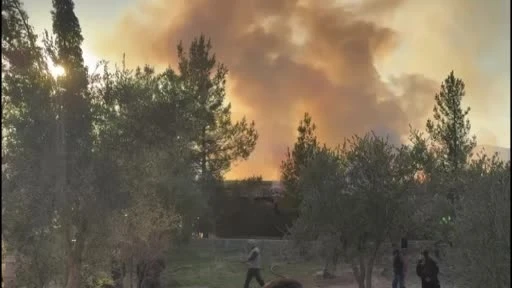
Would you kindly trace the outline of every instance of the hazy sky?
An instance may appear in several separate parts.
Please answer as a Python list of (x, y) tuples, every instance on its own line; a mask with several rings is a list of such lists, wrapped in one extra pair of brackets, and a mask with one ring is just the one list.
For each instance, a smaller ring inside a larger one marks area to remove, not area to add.
[[(466, 83), (467, 96), (463, 104), (471, 106), (470, 119), (479, 143), (510, 147), (510, 0), (337, 0), (145, 0), (77, 0), (75, 10), (83, 30), (85, 59), (88, 64), (102, 58), (119, 62), (124, 51), (129, 65), (151, 64), (159, 67), (176, 66), (176, 44), (182, 39), (187, 46), (193, 37), (203, 33), (211, 37), (216, 57), (230, 68), (228, 97), (233, 104), (235, 119), (244, 115), (255, 120), (260, 136), (255, 152), (248, 161), (236, 165), (228, 177), (243, 177), (262, 174), (264, 178), (279, 178), (279, 164), (287, 147), (293, 144), (297, 124), (304, 112), (311, 112), (321, 140), (333, 144), (338, 143), (345, 137), (370, 130), (389, 135), (393, 141), (405, 140), (409, 124), (422, 129), (433, 108), (433, 97), (443, 80), (451, 70)], [(51, 0), (26, 0), (25, 7), (36, 30), (51, 29)]]

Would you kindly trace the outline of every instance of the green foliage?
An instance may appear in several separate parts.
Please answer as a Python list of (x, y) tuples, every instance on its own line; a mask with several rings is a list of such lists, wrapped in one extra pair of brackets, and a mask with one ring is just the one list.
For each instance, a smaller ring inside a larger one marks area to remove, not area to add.
[(355, 212), (361, 214), (358, 218), (360, 228), (366, 229), (361, 236), (368, 237), (377, 243), (384, 241), (392, 227), (401, 221), (399, 216), (406, 216), (400, 214), (407, 205), (409, 195), (415, 183), (414, 179), (415, 171), (408, 147), (404, 146), (397, 148), (388, 143), (386, 139), (380, 138), (372, 134), (368, 134), (361, 138), (357, 137), (348, 142), (349, 148), (346, 158), (348, 165), (347, 177), (349, 182), (347, 191), (356, 197), (357, 202), (362, 204), (361, 211)]
[(343, 255), (352, 265), (357, 280), (361, 287), (370, 287), (373, 265), (381, 245), (389, 236), (396, 225), (406, 222), (401, 218), (406, 216), (410, 193), (415, 186), (414, 175), (416, 171), (413, 164), (410, 149), (405, 146), (395, 148), (385, 140), (372, 134), (368, 134), (363, 137), (355, 136), (338, 149), (321, 148), (314, 154), (308, 165), (303, 168), (299, 178), (298, 186), (304, 198), (301, 205), (301, 214), (293, 230), (300, 237), (309, 236), (320, 240), (334, 250), (326, 253), (331, 256), (337, 254)]
[[(111, 255), (112, 248), (128, 242), (130, 247), (148, 255), (153, 250), (162, 251), (169, 243), (170, 235), (190, 233), (192, 223), (206, 203), (201, 197), (198, 179), (212, 178), (220, 180), (233, 161), (246, 158), (254, 148), (257, 134), (253, 123), (231, 121), (230, 105), (225, 103), (225, 78), (227, 70), (220, 64), (214, 77), (209, 75), (216, 65), (215, 57), (209, 55), (212, 46), (201, 37), (193, 41), (188, 57), (179, 45), (180, 75), (169, 69), (157, 74), (151, 67), (138, 68), (133, 71), (123, 68), (110, 72), (103, 62), (104, 73), (89, 75), (83, 61), (81, 46), (83, 38), (72, 0), (53, 0), (53, 36), (46, 34), (44, 50), (36, 45), (36, 38), (19, 1), (3, 0), (2, 5), (2, 117), (3, 169), (2, 178), (3, 237), (27, 262), (22, 267), (28, 276), (25, 282), (41, 287), (51, 280), (58, 280), (73, 288), (80, 284), (80, 274), (86, 282), (112, 259), (100, 255)], [(64, 67), (66, 74), (56, 79), (51, 78), (45, 59)], [(63, 248), (62, 253), (47, 254), (57, 246)], [(40, 275), (41, 267), (47, 267), (45, 275)]]
[(231, 105), (225, 102), (225, 91), (227, 68), (221, 64), (217, 64), (215, 55), (211, 55), (211, 42), (202, 35), (192, 42), (187, 54), (184, 50), (181, 42), (178, 46), (179, 70), (179, 79), (182, 92), (190, 101), (191, 111), (194, 118), (193, 127), (195, 136), (191, 139), (195, 142), (195, 160), (203, 180), (214, 179), (219, 180), (230, 167), (232, 162), (241, 159), (246, 159), (254, 149), (258, 137), (254, 122), (249, 123), (245, 118), (238, 122), (233, 123), (231, 119)]
[(58, 48), (58, 58), (59, 62), (57, 64), (65, 66), (66, 71), (83, 66), (83, 59), (81, 45), (84, 39), (81, 33), (81, 28), (78, 19), (74, 13), (74, 4), (72, 0), (52, 0), (53, 9), (51, 12), (53, 24), (53, 32), (56, 37), (56, 44)]
[(87, 277), (85, 281), (84, 286), (86, 288), (99, 288), (110, 287), (114, 284), (110, 276), (104, 273), (100, 273), (96, 274), (92, 274), (92, 275)]
[(88, 93), (88, 86), (87, 71), (83, 62), (81, 46), (83, 40), (79, 23), (74, 13), (74, 4), (72, 0), (54, 0), (52, 4), (53, 31), (55, 38), (55, 45), (45, 40), (47, 52), (51, 60), (64, 68), (66, 76), (56, 78), (56, 88), (55, 103), (57, 114), (55, 142), (56, 150), (55, 208), (59, 217), (59, 222), (64, 242), (63, 246), (66, 259), (66, 287), (74, 288), (81, 286), (81, 268), (83, 264), (82, 259), (92, 241), (99, 238), (93, 236), (100, 232), (102, 220), (108, 213), (98, 202), (98, 192), (94, 165), (93, 146), (91, 103)]
[(417, 208), (415, 213), (411, 214), (411, 226), (419, 226), (426, 237), (450, 244), (447, 260), (450, 268), (448, 273), (453, 272), (458, 285), (465, 287), (506, 287), (510, 286), (510, 208), (510, 164), (501, 162), (496, 155), (487, 157), (484, 150), (476, 159), (469, 161), (476, 143), (475, 137), (470, 137), (470, 124), (467, 118), (470, 109), (461, 109), (461, 100), (465, 94), (464, 83), (451, 72), (442, 85), (440, 93), (435, 96), (434, 120), (427, 121), (427, 132), (431, 138), (426, 138), (414, 129), (411, 134), (413, 159), (418, 170), (422, 170), (425, 175), (421, 188), (414, 196), (413, 207)]
[(58, 238), (58, 234), (45, 231), (41, 231), (32, 237), (18, 251), (20, 257), (17, 257), (17, 275), (19, 276), (16, 280), (18, 285), (29, 287), (48, 287), (51, 283), (60, 282), (65, 271), (65, 266), (62, 260), (64, 256), (62, 252), (62, 240)]
[(495, 155), (491, 157), (482, 154), (475, 160), (471, 162), (468, 170), (464, 176), (464, 185), (458, 189), (465, 189), (465, 194), (457, 204), (455, 225), (453, 241), (454, 248), (448, 262), (454, 267), (459, 284), (464, 287), (510, 287), (510, 179), (510, 162), (504, 163)]
[(476, 145), (475, 137), (470, 137), (470, 130), (471, 126), (468, 117), (470, 108), (463, 109), (461, 103), (465, 93), (465, 85), (463, 81), (455, 77), (452, 71), (442, 84), (439, 93), (434, 96), (436, 102), (433, 112), (433, 120), (429, 119), (426, 124), (426, 128), (429, 138), (426, 137), (418, 131), (411, 128), (410, 139), (412, 143), (412, 151), (416, 169), (422, 172), (425, 178), (415, 203), (420, 207), (415, 214), (416, 221), (421, 226), (422, 234), (428, 238), (446, 241), (450, 241), (454, 231), (455, 205), (466, 189), (460, 189), (464, 184), (463, 175), (468, 166), (469, 160)]
[(36, 42), (37, 38), (33, 31), (33, 29), (28, 23), (28, 16), (22, 7), (22, 3), (18, 0), (2, 0), (2, 72), (6, 72), (11, 68), (17, 68), (23, 70), (36, 67), (43, 70), (46, 66), (42, 60), (41, 55), (42, 50), (36, 46)]
[(134, 260), (136, 263), (149, 259), (155, 259), (158, 257), (162, 257), (171, 242), (171, 236), (178, 231), (181, 224), (181, 220), (178, 214), (174, 210), (164, 207), (155, 193), (149, 189), (145, 183), (141, 183), (136, 191), (134, 189), (131, 204), (128, 208), (117, 211), (111, 218), (110, 226), (112, 243), (119, 249), (117, 259), (126, 262)]
[(177, 47), (178, 53), (179, 75), (177, 75), (179, 92), (186, 101), (182, 106), (191, 118), (189, 129), (192, 133), (190, 138), (192, 150), (192, 157), (195, 170), (200, 180), (200, 188), (208, 208), (201, 214), (202, 226), (207, 227), (206, 232), (213, 226), (214, 211), (216, 190), (220, 189), (220, 183), (233, 162), (247, 158), (254, 149), (258, 136), (254, 122), (250, 123), (244, 118), (237, 122), (233, 122), (231, 118), (231, 105), (225, 101), (227, 68), (222, 64), (218, 64), (216, 58), (211, 52), (212, 47), (211, 42), (202, 35), (192, 41), (187, 54), (181, 42)]
[(472, 152), (476, 145), (475, 137), (470, 137), (471, 124), (467, 118), (470, 108), (464, 110), (461, 106), (462, 99), (465, 95), (465, 83), (460, 79), (455, 77), (452, 71), (442, 84), (440, 92), (435, 95), (436, 106), (434, 106), (433, 113), (434, 120), (428, 120), (426, 125), (427, 131), (437, 147), (440, 151), (439, 156), (443, 160), (442, 164), (445, 171), (453, 171), (463, 167), (467, 162)]
[[(55, 217), (52, 208), (55, 198), (51, 192), (54, 187), (55, 168), (53, 160), (55, 148), (54, 142), (56, 114), (53, 99), (55, 85), (44, 64), (42, 50), (35, 45), (36, 38), (19, 1), (2, 1), (2, 77), (2, 149), (2, 238), (8, 243), (11, 253), (17, 251), (22, 261), (19, 267), (27, 277), (19, 280), (40, 288), (62, 272), (63, 265), (58, 259), (58, 253), (52, 254), (60, 239), (53, 234), (59, 229), (54, 226)], [(27, 256), (32, 258), (27, 262)]]
[(284, 186), (286, 193), (283, 202), (284, 208), (298, 209), (302, 200), (302, 196), (299, 190), (298, 185), (299, 180), (302, 169), (307, 166), (316, 152), (319, 148), (319, 144), (316, 137), (315, 132), (316, 127), (312, 120), (311, 116), (307, 113), (305, 113), (304, 117), (299, 124), (297, 131), (298, 131), (298, 135), (292, 151), (288, 150), (284, 160), (281, 164), (281, 180)]

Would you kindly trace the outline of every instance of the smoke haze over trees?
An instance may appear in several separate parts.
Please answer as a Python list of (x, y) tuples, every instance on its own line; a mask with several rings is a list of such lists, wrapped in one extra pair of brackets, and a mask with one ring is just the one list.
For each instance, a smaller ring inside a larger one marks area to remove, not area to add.
[[(46, 287), (53, 283), (67, 288), (92, 287), (99, 281), (119, 282), (119, 266), (128, 265), (132, 274), (136, 271), (139, 283), (158, 282), (168, 248), (183, 245), (197, 232), (211, 232), (212, 224), (238, 214), (256, 227), (261, 210), (264, 220), (277, 221), (276, 209), (228, 199), (222, 183), (233, 166), (255, 154), (250, 176), (273, 166), (276, 159), (284, 159), (280, 168), (284, 187), (289, 190), (282, 204), (298, 216), (289, 234), (297, 241), (322, 240), (326, 247), (326, 269), (343, 257), (351, 266), (360, 288), (370, 288), (375, 257), (382, 244), (396, 235), (414, 233), (427, 239), (443, 241), (452, 245), (452, 264), (468, 263), (467, 269), (454, 269), (464, 287), (510, 287), (510, 188), (510, 162), (481, 155), (469, 158), (476, 144), (468, 118), (469, 110), (462, 102), (466, 85), (452, 71), (438, 89), (434, 81), (419, 74), (402, 75), (385, 84), (377, 71), (375, 60), (393, 48), (396, 32), (367, 19), (394, 9), (402, 1), (365, 1), (358, 12), (298, 1), (254, 1), (250, 10), (228, 0), (217, 2), (217, 8), (228, 6), (236, 10), (220, 9), (215, 16), (209, 1), (183, 2), (182, 13), (162, 34), (135, 48), (177, 65), (160, 71), (149, 65), (130, 69), (124, 60), (119, 66), (101, 62), (95, 70), (88, 70), (84, 62), (82, 29), (72, 0), (52, 0), (52, 33), (46, 33), (41, 46), (19, 0), (2, 0), (2, 248), (17, 258), (20, 285)], [(433, 120), (427, 121), (427, 134), (414, 129), (423, 127), (431, 106), (418, 107), (418, 95), (435, 99)], [(234, 115), (230, 102), (246, 104), (248, 119), (257, 118), (256, 123)], [(296, 39), (288, 25), (293, 21), (308, 32), (306, 39)], [(244, 188), (262, 183), (262, 177), (253, 177), (236, 184)], [(162, 32), (157, 29), (136, 29), (137, 25), (123, 23), (140, 35)], [(291, 219), (285, 216), (275, 227), (262, 226), (257, 229), (277, 231)], [(405, 93), (399, 98), (389, 85), (403, 86)], [(284, 144), (295, 137), (296, 142), (287, 153)], [(299, 122), (296, 136), (287, 129)], [(61, 68), (61, 75), (51, 75), (56, 64)], [(294, 112), (306, 110), (300, 123)], [(403, 135), (409, 136), (410, 145), (401, 144)], [(154, 50), (145, 50), (147, 43), (156, 45)], [(265, 149), (255, 150), (257, 140)], [(226, 225), (245, 225), (234, 220)], [(230, 99), (227, 89), (238, 96)], [(225, 215), (220, 212), (230, 204)], [(217, 40), (210, 43), (209, 34)]]
[[(434, 102), (432, 96), (437, 91), (446, 71), (454, 70), (468, 82), (466, 102), (474, 108), (472, 118), (487, 119), (491, 109), (484, 99), (506, 97), (507, 102), (509, 92), (492, 92), (489, 87), (509, 83), (501, 76), (482, 73), (474, 59), (484, 51), (496, 51), (493, 47), (504, 40), (501, 35), (507, 35), (508, 3), (497, 1), (485, 5), (477, 1), (428, 2), (413, 0), (393, 1), (389, 0), (351, 1), (249, 1), (241, 4), (236, 1), (189, 1), (181, 2), (160, 0), (136, 5), (136, 13), (129, 9), (121, 10), (114, 29), (105, 31), (105, 38), (112, 38), (120, 41), (106, 45), (99, 40), (96, 46), (97, 52), (116, 60), (124, 51), (133, 62), (142, 61), (165, 67), (169, 64), (177, 65), (177, 58), (173, 51), (175, 43), (182, 40), (188, 43), (193, 36), (203, 32), (214, 40), (216, 53), (230, 69), (227, 91), (236, 120), (244, 115), (257, 121), (260, 140), (248, 162), (241, 163), (229, 174), (229, 178), (243, 178), (253, 175), (255, 170), (266, 179), (279, 179), (279, 163), (295, 138), (295, 125), (308, 111), (318, 125), (317, 134), (320, 140), (332, 144), (342, 142), (343, 138), (373, 130), (379, 134), (381, 130), (400, 141), (407, 141), (408, 124), (422, 128)], [(478, 121), (473, 121), (473, 127), (482, 144), (494, 144), (497, 137)], [(471, 35), (458, 27), (479, 26)], [(508, 110), (495, 114), (504, 116), (500, 123), (507, 123)], [(465, 43), (462, 50), (453, 41)], [(509, 57), (507, 52), (502, 52), (502, 57)], [(478, 11), (487, 11), (484, 17)], [(448, 20), (431, 21), (432, 18)]]

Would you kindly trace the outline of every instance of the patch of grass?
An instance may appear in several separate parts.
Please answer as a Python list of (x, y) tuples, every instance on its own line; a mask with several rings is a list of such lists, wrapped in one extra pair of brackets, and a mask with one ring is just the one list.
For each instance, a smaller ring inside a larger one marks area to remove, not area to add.
[[(247, 269), (246, 265), (239, 262), (244, 256), (243, 251), (223, 252), (186, 248), (181, 248), (170, 252), (167, 261), (167, 267), (162, 276), (162, 281), (165, 287), (179, 287), (198, 286), (213, 288), (238, 288), (243, 286)], [(266, 283), (278, 277), (270, 272), (270, 264), (276, 264), (280, 265), (276, 269), (277, 273), (297, 279), (302, 282), (307, 287), (311, 287), (313, 276), (314, 272), (322, 269), (320, 264), (307, 262), (290, 264), (280, 263), (270, 255), (262, 254), (263, 265), (262, 276)], [(250, 287), (259, 287), (254, 279)], [(178, 267), (186, 267), (186, 268), (175, 271)]]

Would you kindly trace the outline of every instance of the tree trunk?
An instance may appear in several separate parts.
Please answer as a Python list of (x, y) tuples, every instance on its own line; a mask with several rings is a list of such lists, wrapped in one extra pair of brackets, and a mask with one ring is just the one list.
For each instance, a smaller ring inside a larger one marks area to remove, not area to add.
[(331, 259), (327, 258), (324, 265), (322, 277), (325, 278), (331, 278), (331, 277), (334, 273), (333, 267), (332, 266)]
[(367, 264), (366, 283), (366, 288), (372, 288), (372, 275), (374, 266), (377, 256), (379, 250), (381, 245), (380, 242), (381, 241), (375, 243), (375, 245), (376, 245), (373, 252), (368, 260)]
[(130, 270), (129, 277), (130, 285), (129, 283), (130, 288), (133, 288), (133, 256), (131, 256), (130, 259)]
[(359, 265), (356, 263), (352, 263), (352, 268), (354, 276), (356, 279), (359, 288), (365, 288), (366, 270), (364, 260), (364, 256), (358, 256), (359, 260)]
[(331, 278), (335, 277), (339, 257), (339, 253), (338, 255), (337, 251), (333, 251), (331, 258), (330, 256), (326, 257), (326, 260), (323, 271), (323, 277), (326, 278)]
[(185, 244), (189, 243), (192, 237), (193, 229), (193, 219), (190, 218), (192, 217), (186, 216), (182, 218), (183, 220), (183, 224), (181, 232), (181, 236), (180, 239), (181, 243)]
[(137, 288), (141, 288), (142, 286), (142, 281), (143, 283), (146, 268), (146, 264), (143, 260), (139, 260), (136, 266), (137, 282)]
[(366, 279), (366, 288), (372, 288), (372, 275), (374, 263), (374, 259), (370, 259), (368, 262), (367, 266)]
[(112, 261), (111, 274), (112, 279), (114, 283), (114, 288), (124, 288), (124, 282), (123, 284), (124, 276), (124, 262), (121, 261), (117, 259), (113, 259)]
[[(82, 257), (85, 245), (85, 234), (87, 230), (87, 221), (81, 221), (79, 230), (77, 234), (73, 237), (71, 233), (73, 225), (68, 221), (66, 223), (67, 251), (67, 260), (66, 258), (67, 265), (67, 269), (66, 288), (80, 288), (81, 280), (81, 275)], [(71, 213), (66, 214), (71, 216)]]
[(80, 288), (80, 277), (81, 265), (81, 261), (75, 257), (75, 253), (69, 253), (68, 257), (67, 258), (67, 275), (66, 288)]

